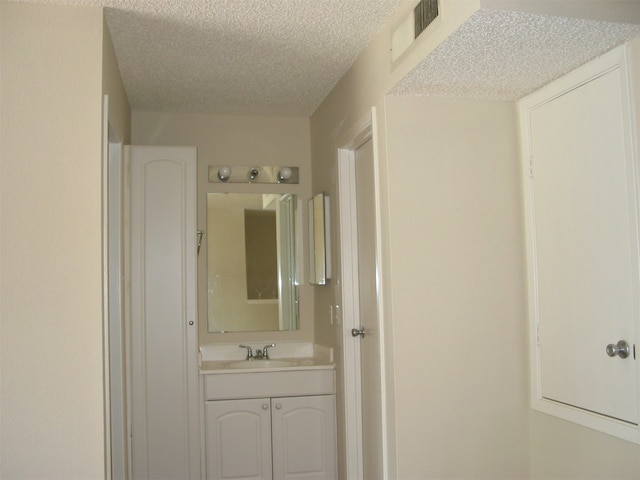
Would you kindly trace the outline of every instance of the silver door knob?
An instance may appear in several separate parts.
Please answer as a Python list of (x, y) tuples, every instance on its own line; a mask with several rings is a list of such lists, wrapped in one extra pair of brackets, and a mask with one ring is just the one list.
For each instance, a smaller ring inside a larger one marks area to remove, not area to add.
[(364, 328), (362, 326), (360, 329), (356, 328), (353, 328), (351, 331), (352, 336), (355, 337), (360, 336), (364, 338), (365, 334)]
[(620, 340), (615, 344), (608, 344), (606, 348), (606, 353), (611, 357), (615, 357), (616, 355), (623, 359), (628, 357), (630, 352), (630, 347), (628, 343), (624, 340)]

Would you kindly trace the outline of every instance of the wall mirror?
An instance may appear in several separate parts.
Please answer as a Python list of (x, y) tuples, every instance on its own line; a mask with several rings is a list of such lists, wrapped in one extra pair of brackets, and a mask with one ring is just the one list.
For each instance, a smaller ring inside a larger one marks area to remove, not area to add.
[(319, 193), (311, 198), (308, 203), (309, 207), (309, 236), (310, 276), (309, 280), (312, 285), (326, 285), (331, 275), (330, 267), (331, 263), (330, 258), (330, 251), (328, 241), (330, 237), (329, 232), (328, 204), (329, 198), (325, 193)]
[(290, 331), (299, 329), (298, 310), (298, 255), (300, 243), (297, 196), (288, 194), (208, 193), (207, 198), (207, 298), (208, 332), (213, 333), (260, 331)]

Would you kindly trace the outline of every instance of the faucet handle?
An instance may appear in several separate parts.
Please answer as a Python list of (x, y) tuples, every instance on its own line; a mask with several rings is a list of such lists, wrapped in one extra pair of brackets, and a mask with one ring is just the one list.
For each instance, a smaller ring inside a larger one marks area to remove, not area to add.
[(247, 353), (246, 360), (250, 360), (253, 359), (253, 354), (252, 350), (250, 346), (240, 345), (239, 344), (239, 348), (243, 348), (247, 349)]
[(276, 347), (276, 345), (277, 344), (273, 343), (272, 344), (264, 346), (262, 353), (262, 358), (267, 359), (269, 359), (268, 350), (268, 349), (272, 347)]

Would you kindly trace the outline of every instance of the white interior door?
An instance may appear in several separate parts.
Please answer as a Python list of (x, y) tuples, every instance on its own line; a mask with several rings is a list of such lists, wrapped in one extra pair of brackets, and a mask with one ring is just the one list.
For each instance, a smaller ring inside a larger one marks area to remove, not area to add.
[(356, 203), (357, 215), (357, 239), (359, 318), (360, 327), (365, 334), (354, 338), (360, 342), (361, 388), (362, 446), (363, 458), (363, 479), (383, 479), (383, 450), (381, 362), (380, 327), (379, 323), (376, 254), (376, 220), (373, 142), (369, 139), (355, 151)]
[(111, 478), (117, 480), (127, 478), (128, 468), (128, 458), (126, 395), (125, 338), (123, 307), (123, 263), (122, 176), (122, 156), (123, 146), (111, 124), (107, 122), (108, 135), (107, 152), (107, 194), (106, 209), (107, 228), (106, 255), (107, 266), (105, 270), (107, 290), (108, 311), (105, 337), (107, 341), (106, 350), (108, 354), (108, 370), (107, 381), (109, 396), (109, 406), (110, 440), (109, 445), (111, 457)]
[[(635, 327), (638, 316), (638, 238), (633, 164), (625, 148), (624, 103), (620, 69), (613, 69), (532, 109), (530, 115), (532, 172), (531, 184), (535, 225), (535, 275), (537, 291), (538, 339), (540, 370), (540, 391), (542, 397), (634, 424), (638, 423), (638, 401), (634, 353)], [(608, 344), (615, 344), (624, 339), (631, 345), (630, 355), (626, 359), (608, 356), (605, 350)]]
[(200, 479), (200, 455), (196, 294), (196, 223), (196, 150), (188, 147), (131, 147), (131, 154), (131, 392), (131, 442), (133, 479)]

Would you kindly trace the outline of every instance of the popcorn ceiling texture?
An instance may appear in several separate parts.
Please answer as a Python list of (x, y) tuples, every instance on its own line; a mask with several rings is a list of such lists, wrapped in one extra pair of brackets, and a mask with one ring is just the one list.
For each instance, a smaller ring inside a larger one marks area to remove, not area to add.
[[(104, 6), (123, 80), (132, 108), (138, 111), (163, 111), (263, 115), (309, 116), (353, 63), (360, 52), (404, 0), (26, 0), (38, 3)], [(425, 95), (490, 99), (508, 101), (518, 99), (629, 39), (640, 35), (640, 26), (546, 16), (506, 11), (479, 10), (429, 55), (389, 93), (396, 95)]]
[(397, 8), (402, 0), (34, 0), (38, 3), (106, 6), (105, 16), (113, 41), (123, 80), (132, 108), (139, 111), (168, 111), (212, 113), (309, 116), (353, 63), (361, 51)]
[(640, 25), (612, 23), (501, 11), (479, 10), (441, 44), (392, 89), (391, 95), (414, 95), (489, 99), (503, 101), (516, 100), (534, 91), (555, 79), (632, 38), (640, 36)]

